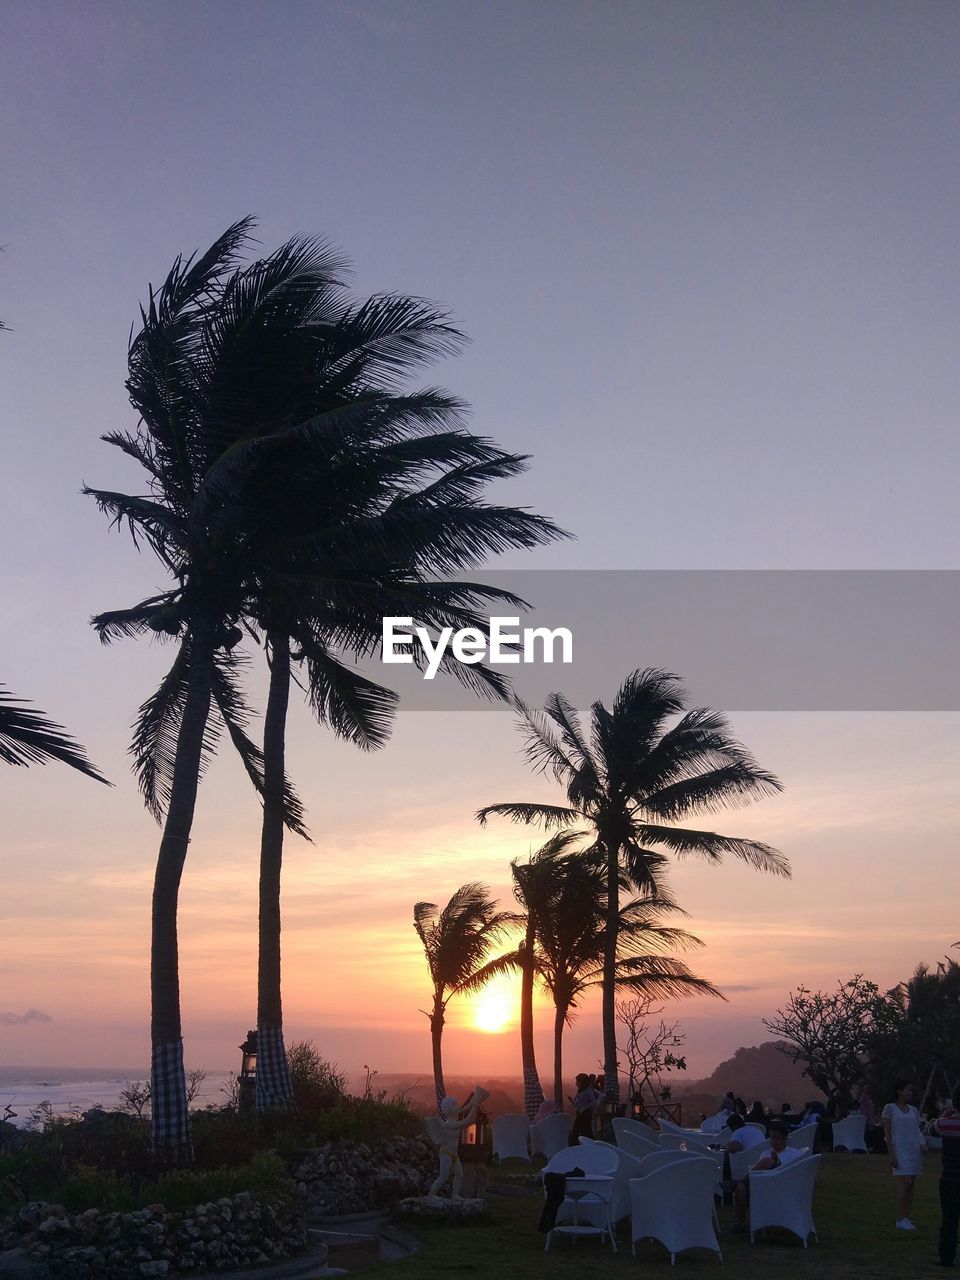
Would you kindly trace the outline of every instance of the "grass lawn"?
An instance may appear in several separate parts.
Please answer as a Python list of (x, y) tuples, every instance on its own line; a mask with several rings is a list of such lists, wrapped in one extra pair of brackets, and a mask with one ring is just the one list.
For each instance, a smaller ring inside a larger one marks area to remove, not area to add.
[[(701, 1275), (731, 1273), (739, 1277), (803, 1276), (816, 1280), (862, 1280), (944, 1274), (933, 1262), (937, 1255), (939, 1155), (927, 1155), (924, 1174), (918, 1181), (912, 1217), (918, 1228), (915, 1233), (895, 1231), (895, 1186), (885, 1156), (824, 1154), (814, 1195), (813, 1214), (819, 1238), (805, 1250), (795, 1236), (770, 1229), (752, 1247), (747, 1236), (732, 1234), (733, 1210), (727, 1206), (720, 1211), (723, 1269), (715, 1255), (695, 1250), (679, 1256), (673, 1272), (665, 1249), (652, 1243), (639, 1244), (636, 1259), (631, 1255), (626, 1222), (622, 1223), (617, 1255), (590, 1238), (574, 1244), (558, 1237), (545, 1255), (543, 1236), (536, 1230), (543, 1196), (536, 1188), (524, 1188), (525, 1194), (499, 1195), (494, 1190), (488, 1195), (489, 1219), (475, 1225), (441, 1227), (417, 1225), (414, 1230), (422, 1245), (418, 1253), (402, 1262), (365, 1269), (367, 1280), (417, 1280), (474, 1275), (495, 1280), (538, 1280), (542, 1277), (613, 1277), (643, 1274), (676, 1275), (679, 1267)], [(505, 1172), (494, 1175), (508, 1183), (510, 1167), (524, 1167), (508, 1161)]]

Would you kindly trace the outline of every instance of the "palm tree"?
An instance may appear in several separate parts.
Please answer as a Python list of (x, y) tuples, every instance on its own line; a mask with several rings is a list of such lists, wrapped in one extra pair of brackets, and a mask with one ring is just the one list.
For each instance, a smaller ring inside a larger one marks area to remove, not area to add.
[(536, 1062), (534, 1039), (533, 996), (538, 964), (536, 941), (541, 918), (548, 915), (552, 897), (562, 882), (560, 857), (577, 838), (573, 833), (559, 833), (546, 843), (524, 863), (514, 860), (511, 864), (515, 898), (522, 909), (524, 936), (515, 951), (503, 959), (505, 967), (519, 969), (521, 980), (520, 1015), (521, 1058), (524, 1087), (524, 1105), (527, 1116), (532, 1121), (544, 1099), (544, 1095)]
[(491, 948), (518, 919), (513, 913), (499, 911), (486, 886), (480, 883), (469, 883), (460, 887), (442, 910), (432, 902), (418, 902), (414, 907), (413, 924), (424, 949), (433, 989), (431, 1011), (424, 1011), (430, 1022), (435, 1089), (438, 1105), (446, 1094), (443, 1077), (441, 1047), (446, 1008), (453, 996), (479, 989), (490, 976), (490, 969), (484, 962)]
[(47, 719), (43, 713), (28, 706), (0, 685), (0, 761), (9, 765), (27, 766), (31, 764), (57, 760), (108, 786), (112, 785), (97, 770), (89, 760), (83, 747), (68, 735), (62, 726)]
[(780, 852), (760, 842), (671, 824), (683, 818), (778, 792), (782, 786), (773, 775), (761, 769), (742, 745), (731, 737), (725, 718), (704, 707), (685, 711), (685, 699), (677, 677), (659, 669), (635, 671), (622, 683), (610, 710), (598, 701), (592, 705), (589, 739), (575, 710), (559, 692), (549, 696), (542, 714), (518, 705), (527, 761), (539, 772), (549, 771), (566, 789), (567, 804), (509, 803), (488, 806), (477, 814), (482, 824), (492, 813), (549, 828), (570, 829), (584, 824), (606, 866), (606, 919), (602, 993), (605, 1089), (612, 1100), (619, 1100), (615, 1010), (620, 878), (623, 873), (643, 893), (655, 894), (666, 853), (720, 863), (727, 853), (760, 870), (787, 877), (790, 865)]
[[(563, 1107), (562, 1039), (565, 1026), (571, 1023), (582, 996), (590, 989), (603, 984), (608, 924), (605, 875), (583, 859), (572, 859), (564, 877), (565, 884), (553, 901), (553, 912), (542, 920), (538, 936), (538, 973), (554, 1004), (554, 1099), (558, 1107)], [(615, 989), (626, 988), (665, 1000), (701, 994), (724, 998), (707, 979), (695, 976), (684, 962), (664, 952), (703, 945), (697, 937), (681, 929), (660, 923), (661, 916), (681, 910), (670, 898), (665, 897), (635, 897), (618, 908)]]
[[(200, 774), (224, 727), (264, 801), (260, 1009), (264, 1027), (280, 1026), (277, 813), (293, 829), (304, 833), (300, 803), (283, 778), (283, 729), (289, 685), (289, 638), (307, 662), (314, 708), (340, 732), (355, 733), (362, 715), (377, 733), (391, 696), (338, 663), (336, 651), (368, 652), (373, 614), (412, 582), (436, 606), (426, 621), (468, 616), (477, 600), (499, 594), (476, 586), (421, 583), (422, 567), (411, 550), (431, 536), (447, 549), (447, 562), (469, 563), (470, 521), (448, 533), (436, 520), (441, 485), (448, 500), (525, 462), (459, 430), (433, 431), (460, 407), (448, 396), (431, 390), (402, 397), (371, 385), (372, 374), (392, 375), (416, 359), (457, 344), (458, 336), (436, 310), (410, 299), (374, 299), (357, 310), (340, 301), (339, 260), (319, 241), (292, 241), (265, 259), (239, 269), (235, 264), (251, 223), (246, 220), (229, 229), (201, 259), (177, 262), (142, 314), (143, 326), (130, 347), (128, 390), (142, 418), (138, 431), (104, 437), (142, 464), (149, 477), (149, 498), (88, 489), (102, 508), (155, 551), (176, 583), (168, 591), (93, 619), (103, 640), (153, 631), (179, 639), (177, 659), (158, 690), (142, 707), (133, 748), (143, 798), (164, 826), (154, 891), (152, 958), (153, 1150), (177, 1161), (191, 1155), (182, 1070), (176, 919), (177, 900)], [(264, 753), (245, 734), (249, 713), (236, 681), (240, 664), (233, 651), (245, 628), (265, 635), (272, 665), (271, 696)], [(535, 544), (557, 531), (535, 516), (496, 507), (473, 512), (473, 549)], [(410, 479), (436, 468), (438, 455), (447, 471), (420, 497)], [(469, 678), (502, 694), (503, 681), (472, 668)]]

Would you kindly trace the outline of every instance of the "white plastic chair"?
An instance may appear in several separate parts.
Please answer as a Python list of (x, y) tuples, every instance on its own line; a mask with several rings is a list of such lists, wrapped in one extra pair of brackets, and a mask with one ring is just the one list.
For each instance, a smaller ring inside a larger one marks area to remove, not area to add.
[(542, 1154), (548, 1161), (568, 1145), (572, 1120), (570, 1116), (564, 1113), (556, 1113), (532, 1124), (530, 1128), (531, 1154)]
[(722, 1258), (714, 1225), (714, 1187), (716, 1172), (713, 1162), (698, 1156), (683, 1156), (641, 1178), (631, 1180), (631, 1238), (634, 1255), (637, 1240), (652, 1238), (664, 1245), (671, 1255), (671, 1264), (675, 1263), (676, 1254), (692, 1248), (703, 1248), (716, 1252)]
[(834, 1151), (843, 1146), (848, 1152), (859, 1151), (867, 1152), (865, 1141), (866, 1118), (861, 1114), (854, 1114), (832, 1124), (832, 1139)]
[(798, 1149), (808, 1148), (812, 1151), (817, 1137), (818, 1123), (813, 1122), (791, 1131), (788, 1136), (788, 1146)]
[(618, 1137), (617, 1144), (619, 1148), (639, 1158), (662, 1150), (661, 1146), (650, 1142), (646, 1139), (635, 1133), (628, 1131), (622, 1131)]
[(712, 1154), (706, 1138), (690, 1134), (673, 1133), (671, 1132), (661, 1135), (660, 1146), (661, 1150), (688, 1150), (700, 1154)]
[(606, 1174), (615, 1172), (618, 1158), (617, 1149), (604, 1143), (589, 1142), (589, 1145), (570, 1147), (566, 1147), (556, 1154), (541, 1171), (541, 1181), (547, 1173), (567, 1173), (576, 1168), (582, 1169), (585, 1174)]
[(810, 1233), (818, 1239), (812, 1216), (812, 1197), (821, 1158), (818, 1154), (794, 1161), (777, 1169), (750, 1174), (750, 1234), (752, 1243), (758, 1230), (772, 1226), (784, 1228), (799, 1236), (806, 1249)]
[(682, 1134), (687, 1132), (683, 1127), (665, 1117), (658, 1117), (658, 1123), (660, 1127), (661, 1133), (678, 1133)]
[(546, 1235), (545, 1251), (549, 1250), (554, 1235), (569, 1236), (574, 1240), (584, 1236), (599, 1236), (602, 1244), (604, 1235), (608, 1238), (615, 1253), (617, 1251), (612, 1210), (614, 1178), (612, 1174), (567, 1177), (564, 1189), (564, 1199), (559, 1207), (555, 1225)]
[(617, 1146), (623, 1146), (621, 1139), (623, 1134), (628, 1133), (634, 1136), (638, 1141), (646, 1143), (652, 1150), (659, 1147), (660, 1135), (644, 1123), (623, 1117), (617, 1117), (612, 1120), (612, 1126)]
[(530, 1162), (528, 1143), (530, 1128), (526, 1115), (520, 1113), (508, 1113), (494, 1118), (492, 1122), (492, 1156), (495, 1161), (511, 1158), (515, 1158)]
[[(602, 1142), (593, 1142), (589, 1139), (581, 1138), (580, 1145), (586, 1144), (607, 1149), (617, 1154), (617, 1166), (614, 1175), (612, 1217), (614, 1224), (628, 1216), (631, 1210), (629, 1180), (644, 1176), (643, 1161), (636, 1156), (631, 1155), (621, 1148)], [(663, 1153), (656, 1151), (658, 1155)]]
[(764, 1138), (767, 1137), (767, 1126), (758, 1122), (746, 1121), (742, 1127), (752, 1129), (759, 1131)]
[(702, 1132), (711, 1134), (718, 1133), (726, 1127), (726, 1123), (730, 1113), (729, 1111), (723, 1111), (705, 1119), (700, 1126)]

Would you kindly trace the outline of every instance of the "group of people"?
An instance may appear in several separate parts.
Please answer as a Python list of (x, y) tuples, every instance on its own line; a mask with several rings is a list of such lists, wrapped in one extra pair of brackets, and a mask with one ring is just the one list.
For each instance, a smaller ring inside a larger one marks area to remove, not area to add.
[[(580, 1137), (594, 1137), (599, 1127), (601, 1108), (606, 1096), (602, 1077), (594, 1074), (580, 1073), (575, 1076), (576, 1096), (568, 1096), (568, 1101), (572, 1104), (574, 1115), (569, 1138), (569, 1145), (574, 1146), (578, 1144)], [(545, 1098), (535, 1116), (535, 1123), (558, 1112), (556, 1104), (551, 1100)]]
[[(939, 1188), (941, 1219), (937, 1265), (950, 1268), (956, 1259), (960, 1221), (960, 1086), (949, 1101), (925, 1123), (913, 1101), (913, 1084), (905, 1078), (894, 1081), (893, 1097), (877, 1116), (869, 1088), (863, 1091), (858, 1105), (869, 1127), (874, 1126), (884, 1141), (893, 1177), (897, 1180), (897, 1230), (911, 1232), (917, 1230), (910, 1216), (917, 1176), (922, 1172), (922, 1157), (928, 1136), (937, 1136), (942, 1142), (942, 1164)], [(748, 1112), (744, 1103), (732, 1093), (727, 1093), (713, 1117), (704, 1117), (701, 1127), (707, 1133), (727, 1128), (731, 1135), (725, 1146), (725, 1187), (733, 1194), (739, 1228), (745, 1228), (749, 1189), (749, 1177), (734, 1183), (730, 1177), (729, 1154), (756, 1146), (759, 1158), (750, 1171), (760, 1171), (779, 1167), (801, 1156), (803, 1152), (789, 1147), (790, 1129), (824, 1118), (823, 1104), (810, 1102), (799, 1120), (785, 1102), (780, 1117), (771, 1119), (758, 1102)], [(765, 1124), (767, 1136), (758, 1128), (754, 1124)]]

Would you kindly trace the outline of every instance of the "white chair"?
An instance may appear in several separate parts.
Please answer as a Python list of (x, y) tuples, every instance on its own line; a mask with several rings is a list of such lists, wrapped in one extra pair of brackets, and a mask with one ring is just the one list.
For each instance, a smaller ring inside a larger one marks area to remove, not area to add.
[(574, 1239), (585, 1236), (599, 1236), (602, 1244), (604, 1235), (608, 1238), (615, 1253), (617, 1249), (612, 1212), (614, 1177), (610, 1173), (603, 1175), (567, 1176), (564, 1189), (564, 1199), (559, 1207), (555, 1226), (546, 1234), (545, 1251), (549, 1250), (554, 1235), (568, 1236)]
[(812, 1122), (791, 1131), (788, 1136), (788, 1146), (798, 1149), (808, 1148), (812, 1151), (817, 1137), (818, 1123)]
[(833, 1149), (846, 1148), (847, 1152), (860, 1151), (866, 1152), (865, 1136), (866, 1118), (862, 1113), (848, 1116), (844, 1119), (832, 1124), (832, 1135)]
[(612, 1120), (612, 1127), (617, 1145), (622, 1146), (621, 1136), (628, 1132), (640, 1141), (646, 1143), (652, 1150), (659, 1147), (660, 1135), (644, 1123), (623, 1117), (617, 1117)]
[(532, 1154), (542, 1154), (548, 1161), (568, 1145), (572, 1120), (570, 1116), (561, 1112), (546, 1117), (530, 1126), (530, 1145)]
[(591, 1142), (584, 1146), (566, 1147), (555, 1155), (541, 1171), (541, 1181), (547, 1173), (567, 1173), (579, 1167), (586, 1174), (614, 1174), (618, 1158), (617, 1149), (604, 1143)]
[(743, 1128), (757, 1129), (764, 1138), (767, 1136), (767, 1129), (766, 1125), (757, 1122), (745, 1121)]
[(725, 1126), (730, 1113), (729, 1111), (723, 1111), (705, 1119), (700, 1126), (702, 1132), (711, 1134), (720, 1132)]
[(495, 1161), (513, 1158), (529, 1161), (528, 1143), (530, 1127), (526, 1115), (518, 1113), (508, 1113), (494, 1118), (492, 1122), (492, 1156)]
[[(612, 1219), (615, 1224), (630, 1214), (631, 1209), (629, 1183), (631, 1179), (643, 1176), (645, 1171), (641, 1159), (628, 1153), (623, 1149), (604, 1142), (593, 1142), (589, 1139), (581, 1138), (580, 1143), (608, 1149), (617, 1155), (617, 1165), (614, 1177), (612, 1212)], [(663, 1154), (656, 1150), (657, 1155)]]
[(777, 1169), (750, 1174), (750, 1234), (752, 1243), (758, 1230), (772, 1226), (784, 1228), (799, 1236), (806, 1249), (809, 1235), (817, 1236), (812, 1216), (812, 1197), (821, 1158), (818, 1154), (794, 1161)]
[(661, 1150), (688, 1150), (700, 1154), (713, 1154), (710, 1150), (707, 1139), (691, 1134), (665, 1133), (661, 1136), (660, 1145)]
[(629, 1131), (623, 1131), (618, 1137), (617, 1146), (632, 1155), (642, 1158), (649, 1154), (661, 1151), (660, 1145), (652, 1143), (639, 1135)]
[(665, 1117), (658, 1117), (658, 1123), (660, 1127), (661, 1133), (675, 1133), (682, 1134), (687, 1132), (683, 1127)]
[(732, 1140), (733, 1136), (733, 1131), (726, 1125), (715, 1134), (710, 1133), (705, 1135), (708, 1141), (722, 1147)]
[(704, 1158), (689, 1151), (675, 1150), (664, 1150), (647, 1154), (639, 1161), (640, 1169), (638, 1176), (643, 1177), (675, 1163)]
[(714, 1225), (714, 1185), (717, 1171), (713, 1162), (698, 1156), (685, 1156), (661, 1167), (644, 1177), (631, 1180), (631, 1238), (634, 1255), (637, 1240), (652, 1238), (663, 1244), (670, 1253), (672, 1265), (677, 1254), (693, 1247), (712, 1250), (722, 1257)]

